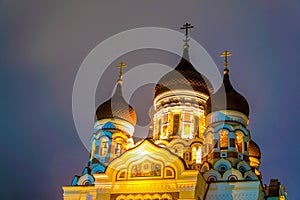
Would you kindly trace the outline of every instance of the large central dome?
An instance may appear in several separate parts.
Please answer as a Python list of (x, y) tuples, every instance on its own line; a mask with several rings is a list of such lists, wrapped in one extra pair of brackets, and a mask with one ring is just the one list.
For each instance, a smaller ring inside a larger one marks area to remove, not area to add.
[(183, 56), (178, 64), (175, 69), (163, 76), (159, 81), (155, 87), (154, 94), (154, 98), (163, 93), (167, 91), (178, 90), (194, 90), (195, 92), (199, 92), (205, 94), (209, 96), (210, 93), (213, 93), (213, 89), (210, 82), (209, 81), (205, 76), (199, 73), (189, 61), (188, 48), (185, 48), (183, 52)]

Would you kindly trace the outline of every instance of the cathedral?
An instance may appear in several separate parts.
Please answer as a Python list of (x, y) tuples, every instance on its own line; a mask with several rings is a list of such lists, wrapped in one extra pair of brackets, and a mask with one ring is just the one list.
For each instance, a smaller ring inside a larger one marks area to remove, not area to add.
[(247, 100), (238, 92), (234, 88), (230, 81), (228, 58), (232, 54), (228, 51), (224, 51), (221, 55), (224, 59), (223, 85), (215, 92), (208, 79), (194, 68), (189, 59), (188, 29), (193, 27), (189, 24), (185, 24), (182, 28), (186, 30), (182, 56), (174, 70), (164, 75), (155, 86), (153, 102), (154, 109), (147, 138), (137, 141), (134, 134), (137, 119), (135, 109), (127, 103), (122, 94), (123, 68), (127, 64), (119, 63), (120, 72), (116, 88), (112, 97), (96, 108), (94, 128), (90, 141), (90, 155), (87, 165), (83, 170), (82, 174), (74, 177), (70, 186), (63, 186), (63, 199), (68, 200), (82, 199), (95, 200), (243, 200), (284, 200), (288, 199), (285, 189), (277, 179), (271, 179), (269, 184), (263, 184), (260, 168), (261, 151), (259, 147), (252, 139), (248, 128), (249, 118), (249, 106)]

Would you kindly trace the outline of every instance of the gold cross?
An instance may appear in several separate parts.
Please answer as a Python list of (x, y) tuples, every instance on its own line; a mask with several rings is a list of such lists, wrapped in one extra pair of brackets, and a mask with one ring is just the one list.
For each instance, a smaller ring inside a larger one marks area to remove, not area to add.
[(194, 28), (194, 26), (190, 25), (192, 24), (187, 23), (185, 24), (181, 27), (179, 28), (181, 29), (185, 29), (185, 35), (187, 38), (188, 34), (188, 30), (192, 28)]
[(224, 57), (224, 66), (227, 71), (229, 65), (228, 61), (228, 57), (232, 56), (232, 53), (226, 50), (220, 54), (220, 57)]
[(120, 62), (118, 66), (115, 67), (120, 68), (119, 77), (119, 81), (122, 81), (123, 73), (123, 68), (127, 66), (126, 63), (122, 62)]

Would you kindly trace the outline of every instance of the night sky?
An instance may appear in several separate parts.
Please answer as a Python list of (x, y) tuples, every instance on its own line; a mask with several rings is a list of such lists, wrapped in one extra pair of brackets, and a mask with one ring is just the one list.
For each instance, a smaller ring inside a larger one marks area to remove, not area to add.
[[(75, 128), (72, 112), (72, 90), (77, 71), (84, 59), (94, 47), (107, 38), (122, 31), (140, 27), (163, 27), (176, 30), (187, 21), (195, 26), (190, 35), (203, 46), (222, 70), (222, 61), (219, 57), (219, 53), (226, 49), (231, 51), (234, 56), (230, 58), (231, 80), (236, 90), (245, 96), (250, 106), (250, 129), (253, 140), (260, 146), (262, 153), (262, 163), (261, 168), (264, 183), (269, 183), (270, 178), (277, 178), (286, 186), (290, 199), (300, 199), (299, 189), (300, 169), (299, 143), (300, 95), (299, 89), (300, 59), (300, 4), (299, 0), (245, 1), (181, 1), (177, 0), (151, 1), (77, 1), (1, 0), (0, 5), (0, 61), (1, 71), (0, 75), (1, 101), (1, 143), (0, 147), (1, 163), (1, 199), (62, 199), (62, 185), (70, 185), (74, 175), (81, 173), (88, 160), (89, 153), (82, 144)], [(178, 58), (165, 52), (147, 50), (121, 55), (106, 72), (105, 76), (100, 81), (95, 99), (98, 104), (107, 99), (111, 93), (117, 78), (117, 71), (113, 66), (122, 59), (128, 64), (125, 72), (137, 65), (149, 62), (155, 62), (176, 65)], [(147, 124), (147, 111), (151, 103), (153, 85), (147, 85), (137, 90), (130, 100), (137, 111), (139, 124)], [(143, 101), (143, 107), (138, 103)]]

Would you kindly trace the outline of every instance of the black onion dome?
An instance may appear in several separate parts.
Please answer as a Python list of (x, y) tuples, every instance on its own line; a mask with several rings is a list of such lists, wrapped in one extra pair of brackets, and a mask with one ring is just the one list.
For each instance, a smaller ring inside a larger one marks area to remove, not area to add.
[[(207, 100), (207, 104), (205, 114), (207, 115), (212, 112), (223, 110), (232, 110), (240, 112), (244, 114), (248, 117), (249, 115), (249, 106), (247, 100), (240, 94), (234, 89), (230, 82), (229, 74), (229, 70), (225, 68), (224, 72), (223, 83), (220, 89)], [(225, 97), (226, 99), (226, 103), (225, 103), (224, 99)]]
[(207, 95), (208, 95), (213, 92), (213, 88), (211, 84), (207, 78), (203, 75), (199, 73), (189, 61), (188, 48), (185, 48), (183, 52), (183, 56), (178, 64), (175, 69), (163, 76), (156, 85), (155, 87), (154, 94), (154, 98), (163, 93), (167, 91), (180, 89), (191, 90), (191, 89), (195, 91), (203, 93)]
[(118, 83), (116, 90), (114, 94), (111, 99), (110, 99), (99, 106), (96, 111), (96, 116), (97, 120), (106, 119), (112, 118), (125, 120), (133, 125), (136, 125), (136, 113), (134, 109), (126, 102), (122, 94), (122, 90), (121, 85), (122, 84)]
[(250, 157), (254, 157), (260, 159), (261, 157), (261, 152), (259, 146), (252, 140), (250, 140), (248, 144), (248, 156)]

